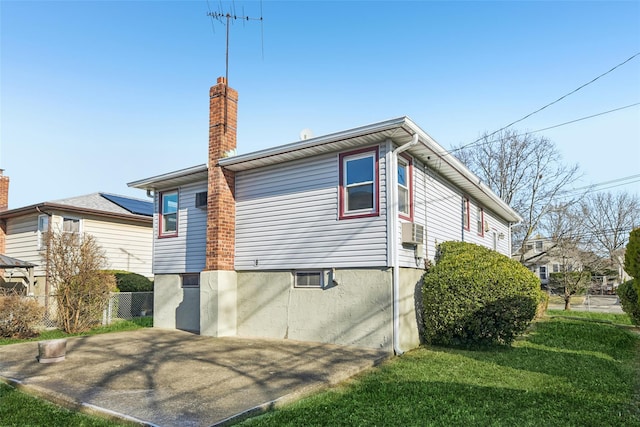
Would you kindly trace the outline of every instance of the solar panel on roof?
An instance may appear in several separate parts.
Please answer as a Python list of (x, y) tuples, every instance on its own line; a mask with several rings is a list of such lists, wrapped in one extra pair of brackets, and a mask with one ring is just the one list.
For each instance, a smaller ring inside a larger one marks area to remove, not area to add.
[(149, 216), (153, 216), (154, 204), (150, 202), (119, 196), (109, 194), (101, 193), (101, 196), (134, 214)]

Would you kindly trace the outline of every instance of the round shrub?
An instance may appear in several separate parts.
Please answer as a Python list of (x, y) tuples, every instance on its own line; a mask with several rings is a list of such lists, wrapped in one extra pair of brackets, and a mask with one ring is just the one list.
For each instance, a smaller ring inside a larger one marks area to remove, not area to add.
[(120, 292), (148, 292), (153, 291), (153, 282), (144, 276), (136, 273), (126, 271), (114, 270), (108, 272), (115, 276), (116, 280), (116, 286)]
[(435, 265), (425, 275), (422, 289), (424, 314), (424, 342), (436, 344), (470, 346), (500, 344), (509, 344), (525, 330), (536, 314), (536, 310), (543, 297), (538, 278), (518, 262), (485, 247), (463, 242), (443, 242), (439, 247)]
[(636, 325), (640, 325), (640, 305), (638, 301), (638, 295), (636, 286), (634, 284), (634, 280), (629, 280), (619, 285), (616, 291), (624, 312), (629, 315), (632, 321)]

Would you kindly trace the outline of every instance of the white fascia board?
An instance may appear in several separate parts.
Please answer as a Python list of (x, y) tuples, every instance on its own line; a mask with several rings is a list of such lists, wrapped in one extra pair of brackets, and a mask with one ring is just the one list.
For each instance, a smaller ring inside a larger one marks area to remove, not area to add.
[(183, 184), (190, 182), (195, 182), (202, 179), (203, 176), (206, 181), (206, 175), (208, 171), (208, 166), (205, 164), (195, 166), (139, 180), (126, 183), (129, 187), (142, 189), (145, 190), (155, 190), (159, 188), (166, 188), (179, 183)]
[(274, 147), (245, 154), (220, 159), (217, 163), (221, 166), (234, 171), (250, 169), (249, 163), (257, 160), (270, 159), (272, 163), (279, 163), (281, 156), (294, 152), (303, 152), (307, 150), (331, 144), (332, 143), (353, 140), (354, 145), (358, 144), (357, 138), (402, 127), (408, 119), (405, 116), (396, 118), (322, 136)]

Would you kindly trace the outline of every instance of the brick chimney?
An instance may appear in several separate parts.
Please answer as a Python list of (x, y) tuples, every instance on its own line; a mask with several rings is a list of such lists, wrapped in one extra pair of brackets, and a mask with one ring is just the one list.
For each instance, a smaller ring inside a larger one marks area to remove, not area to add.
[(209, 141), (208, 177), (207, 228), (206, 251), (206, 261), (205, 270), (213, 270), (234, 271), (235, 234), (235, 176), (234, 172), (222, 169), (218, 164), (218, 160), (229, 155), (236, 147), (237, 123), (237, 110), (238, 94), (236, 90), (229, 88), (224, 77), (218, 77), (216, 85), (210, 88), (210, 118)]
[[(9, 177), (4, 175), (4, 170), (0, 168), (0, 211), (6, 211), (8, 207)], [(6, 254), (6, 220), (0, 220), (0, 254)]]

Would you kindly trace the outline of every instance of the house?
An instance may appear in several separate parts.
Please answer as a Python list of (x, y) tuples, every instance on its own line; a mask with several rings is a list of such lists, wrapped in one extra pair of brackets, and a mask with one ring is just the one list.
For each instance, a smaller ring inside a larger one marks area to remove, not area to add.
[[(52, 290), (50, 284), (46, 281), (44, 257), (45, 243), (44, 234), (51, 229), (66, 232), (85, 232), (92, 235), (104, 251), (109, 263), (108, 268), (129, 271), (152, 277), (152, 249), (153, 239), (152, 224), (153, 206), (152, 202), (106, 193), (98, 193), (40, 203), (20, 208), (7, 210), (8, 188), (8, 177), (1, 175), (0, 179), (0, 253), (33, 266), (29, 272), (24, 268), (11, 268), (11, 263), (4, 270), (4, 281), (18, 286), (30, 294), (37, 296), (49, 295)], [(4, 200), (4, 210), (1, 209)]]
[(283, 338), (379, 348), (398, 353), (419, 345), (417, 303), (426, 260), (432, 260), (438, 243), (447, 240), (465, 240), (509, 254), (511, 226), (522, 218), (486, 186), (479, 179), (406, 116), (246, 154), (236, 155), (237, 93), (221, 77), (210, 91), (210, 134), (208, 163), (132, 182), (127, 185), (153, 193), (155, 200), (153, 269), (155, 281), (154, 327), (186, 329), (210, 336), (243, 336)]
[[(592, 274), (590, 289), (590, 293), (612, 293), (621, 282), (627, 280), (628, 276), (620, 266), (622, 261), (615, 263), (609, 259), (600, 257), (592, 252), (581, 249), (579, 245), (570, 241), (537, 235), (526, 243), (525, 247), (515, 253), (512, 257), (519, 261), (531, 271), (540, 278), (541, 288), (545, 290), (555, 291), (550, 283), (551, 275), (555, 273), (576, 272), (589, 270)], [(621, 255), (616, 253), (616, 257), (620, 260), (624, 260), (624, 252), (620, 251)]]

